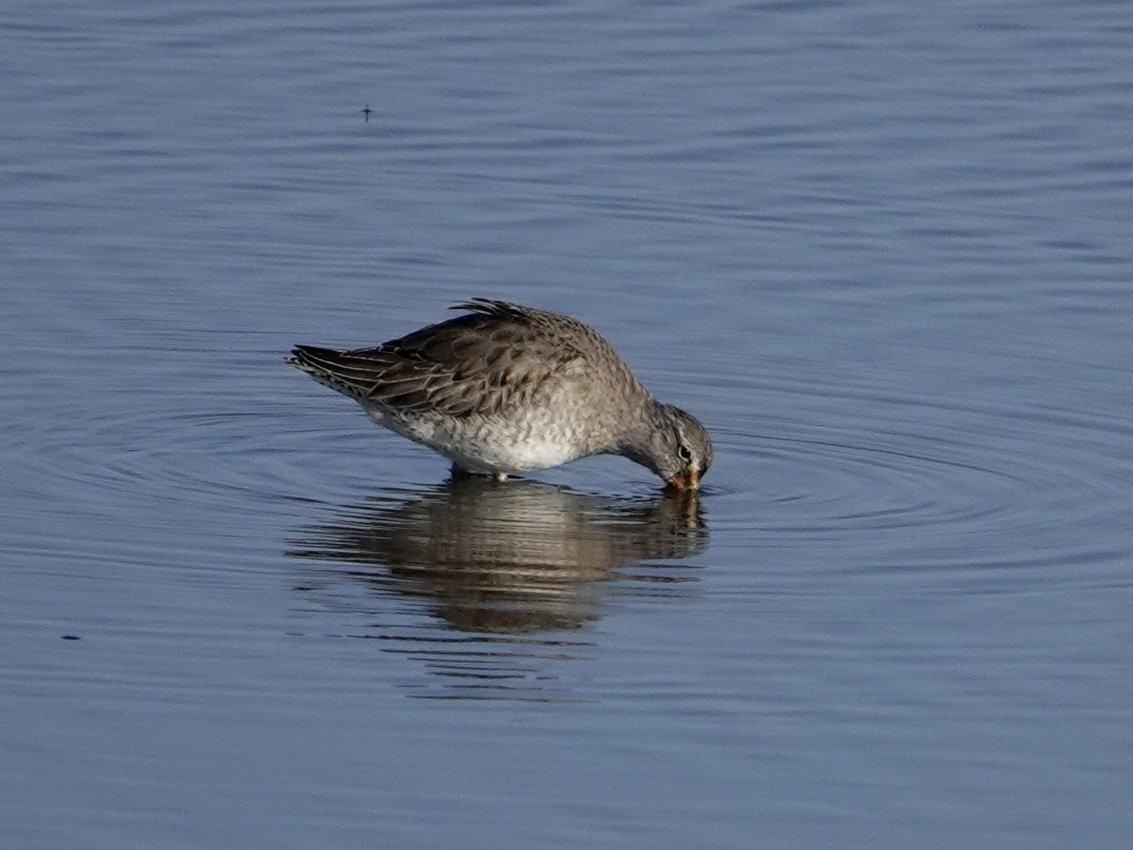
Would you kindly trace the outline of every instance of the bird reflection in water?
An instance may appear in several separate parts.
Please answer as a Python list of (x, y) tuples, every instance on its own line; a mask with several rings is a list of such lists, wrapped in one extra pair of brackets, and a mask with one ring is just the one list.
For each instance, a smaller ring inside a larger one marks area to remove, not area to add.
[[(426, 634), (405, 624), (367, 626), (365, 636), (403, 640), (407, 654), (425, 654), (433, 672), (477, 679), (539, 676), (530, 666), (535, 657), (569, 657), (586, 644), (564, 635), (598, 619), (604, 596), (684, 596), (697, 582), (695, 570), (670, 563), (702, 553), (709, 539), (697, 493), (669, 491), (631, 499), (582, 494), (557, 486), (522, 479), (502, 482), (479, 477), (454, 477), (431, 490), (394, 504), (385, 497), (340, 510), (334, 520), (305, 529), (287, 552), (293, 557), (359, 565), (334, 573), (335, 581), (306, 582), (305, 590), (334, 596), (333, 607), (342, 610), (344, 599), (332, 589), (338, 578), (346, 578), (383, 597), (397, 596), (423, 600), (435, 619)], [(358, 613), (378, 615), (373, 605), (355, 598)]]

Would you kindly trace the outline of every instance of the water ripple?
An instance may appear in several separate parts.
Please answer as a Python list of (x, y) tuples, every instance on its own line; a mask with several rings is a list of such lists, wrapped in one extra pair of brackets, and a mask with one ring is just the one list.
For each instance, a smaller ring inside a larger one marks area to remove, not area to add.
[[(849, 562), (873, 569), (895, 566), (950, 569), (1032, 564), (1111, 562), (1129, 543), (1121, 543), (1128, 503), (1130, 424), (1117, 410), (1072, 408), (1049, 400), (1025, 400), (1006, 393), (998, 400), (957, 393), (951, 397), (802, 380), (771, 368), (751, 392), (762, 400), (762, 414), (729, 406), (707, 390), (700, 402), (716, 425), (717, 461), (708, 489), (715, 545), (746, 549), (836, 550)], [(722, 378), (704, 376), (706, 386)]]

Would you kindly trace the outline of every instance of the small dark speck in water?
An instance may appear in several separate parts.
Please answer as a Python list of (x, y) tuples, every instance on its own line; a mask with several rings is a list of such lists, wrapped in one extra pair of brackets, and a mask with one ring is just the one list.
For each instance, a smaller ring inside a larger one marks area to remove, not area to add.
[(365, 107), (360, 111), (364, 116), (364, 120), (368, 123), (372, 114), (373, 114), (373, 110), (369, 104), (367, 103)]
[(76, 641), (81, 640), (81, 636), (69, 634), (65, 634), (61, 636), (63, 640)]

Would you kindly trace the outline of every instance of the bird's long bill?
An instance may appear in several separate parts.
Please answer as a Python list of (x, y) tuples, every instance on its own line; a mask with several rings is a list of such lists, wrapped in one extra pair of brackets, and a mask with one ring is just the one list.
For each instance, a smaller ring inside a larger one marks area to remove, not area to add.
[(701, 475), (699, 471), (690, 469), (685, 472), (680, 473), (672, 477), (667, 483), (672, 487), (681, 490), (698, 490), (700, 486)]

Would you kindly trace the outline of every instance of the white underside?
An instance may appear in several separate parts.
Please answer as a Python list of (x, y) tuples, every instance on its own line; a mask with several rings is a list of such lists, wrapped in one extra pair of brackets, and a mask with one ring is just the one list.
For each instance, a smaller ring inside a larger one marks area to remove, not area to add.
[(447, 457), (467, 471), (490, 474), (506, 473), (515, 474), (550, 468), (576, 459), (581, 456), (577, 448), (553, 421), (524, 423), (523, 427), (501, 422), (483, 423), (481, 428), (464, 430), (457, 437), (443, 419), (426, 419), (409, 422), (389, 415), (380, 410), (367, 408), (367, 413), (377, 423), (403, 436), (429, 447)]

